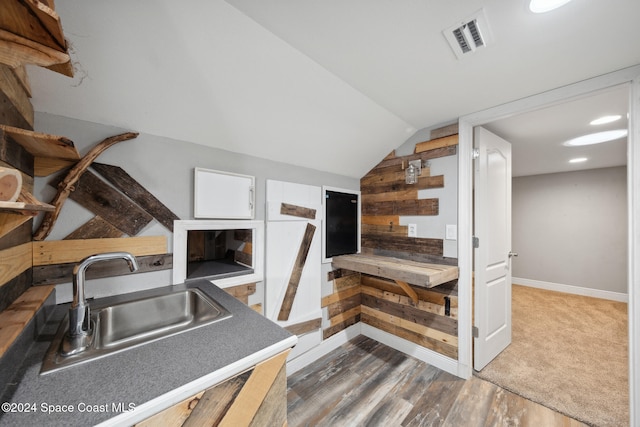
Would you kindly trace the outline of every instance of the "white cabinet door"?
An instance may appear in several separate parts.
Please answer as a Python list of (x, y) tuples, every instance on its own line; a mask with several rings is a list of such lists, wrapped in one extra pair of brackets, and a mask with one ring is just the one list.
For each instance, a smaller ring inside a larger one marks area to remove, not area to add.
[(194, 177), (194, 218), (229, 219), (254, 219), (254, 188), (255, 178), (251, 176), (200, 168), (195, 168)]
[[(322, 193), (320, 187), (271, 180), (267, 180), (266, 198), (267, 202), (265, 287), (265, 316), (283, 326), (288, 326), (321, 317), (321, 237)], [(316, 228), (303, 266), (289, 315), (287, 320), (278, 320), (279, 315), (308, 224)], [(321, 342), (321, 330), (303, 335), (289, 357), (290, 360)], [(300, 207), (308, 214), (315, 209), (315, 219), (281, 213), (282, 203)]]

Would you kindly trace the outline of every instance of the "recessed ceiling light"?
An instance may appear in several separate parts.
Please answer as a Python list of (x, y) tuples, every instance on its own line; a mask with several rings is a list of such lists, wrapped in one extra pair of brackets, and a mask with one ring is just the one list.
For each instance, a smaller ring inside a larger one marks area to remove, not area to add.
[(608, 116), (603, 116), (596, 119), (590, 122), (590, 125), (600, 125), (614, 122), (618, 120), (623, 116), (620, 115), (606, 115)]
[(579, 157), (581, 158), (576, 158), (569, 160), (569, 163), (579, 163), (584, 162), (588, 160), (586, 157)]
[(544, 13), (553, 10), (562, 6), (571, 0), (531, 0), (529, 6), (530, 10), (535, 13)]
[(596, 144), (611, 141), (622, 138), (627, 136), (628, 132), (627, 129), (617, 129), (619, 130), (614, 130), (594, 133), (585, 135), (565, 141), (562, 145), (569, 146), (579, 146)]

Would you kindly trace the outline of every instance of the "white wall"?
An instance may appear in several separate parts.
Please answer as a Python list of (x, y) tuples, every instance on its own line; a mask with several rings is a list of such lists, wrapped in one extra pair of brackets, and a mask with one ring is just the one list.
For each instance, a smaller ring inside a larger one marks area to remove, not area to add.
[[(194, 167), (200, 167), (256, 176), (256, 219), (265, 220), (265, 198), (266, 180), (271, 179), (319, 186), (326, 185), (355, 190), (360, 189), (358, 179), (290, 165), (148, 134), (141, 134), (135, 139), (116, 144), (99, 156), (95, 161), (121, 167), (177, 215), (181, 219), (193, 219), (193, 185)], [(136, 131), (136, 129), (121, 129), (44, 113), (36, 113), (36, 131), (68, 137), (73, 141), (81, 155), (105, 138), (127, 131)], [(87, 296), (101, 297), (114, 294), (167, 285), (171, 284), (171, 271), (165, 271), (87, 281)], [(59, 240), (93, 217), (93, 214), (69, 199), (65, 204), (48, 240)], [(172, 233), (153, 220), (147, 227), (140, 232), (138, 236), (167, 235), (167, 251), (171, 253), (173, 245)], [(48, 178), (36, 178), (34, 195), (46, 203), (54, 197), (55, 189), (47, 185)], [(71, 285), (58, 286), (58, 302), (67, 301), (71, 299)]]
[(513, 179), (513, 250), (520, 255), (513, 259), (513, 276), (516, 283), (518, 278), (624, 294), (627, 294), (627, 223), (626, 166), (572, 172), (519, 177)]

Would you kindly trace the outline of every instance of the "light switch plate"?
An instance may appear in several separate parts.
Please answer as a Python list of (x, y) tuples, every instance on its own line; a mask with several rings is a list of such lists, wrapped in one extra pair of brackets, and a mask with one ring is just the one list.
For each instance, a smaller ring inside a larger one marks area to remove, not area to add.
[(447, 224), (446, 226), (446, 230), (445, 239), (450, 240), (457, 240), (457, 226), (454, 224)]
[(408, 224), (408, 237), (417, 237), (417, 224)]

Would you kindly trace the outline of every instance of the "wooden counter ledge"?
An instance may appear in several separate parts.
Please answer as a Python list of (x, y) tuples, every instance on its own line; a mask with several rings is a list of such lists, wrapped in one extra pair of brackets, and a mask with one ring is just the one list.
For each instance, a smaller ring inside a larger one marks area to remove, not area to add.
[(332, 262), (333, 268), (342, 268), (389, 279), (394, 280), (399, 283), (404, 282), (413, 285), (426, 288), (431, 288), (458, 278), (458, 266), (424, 263), (390, 257), (372, 255), (354, 254), (352, 255), (343, 255), (333, 257)]

